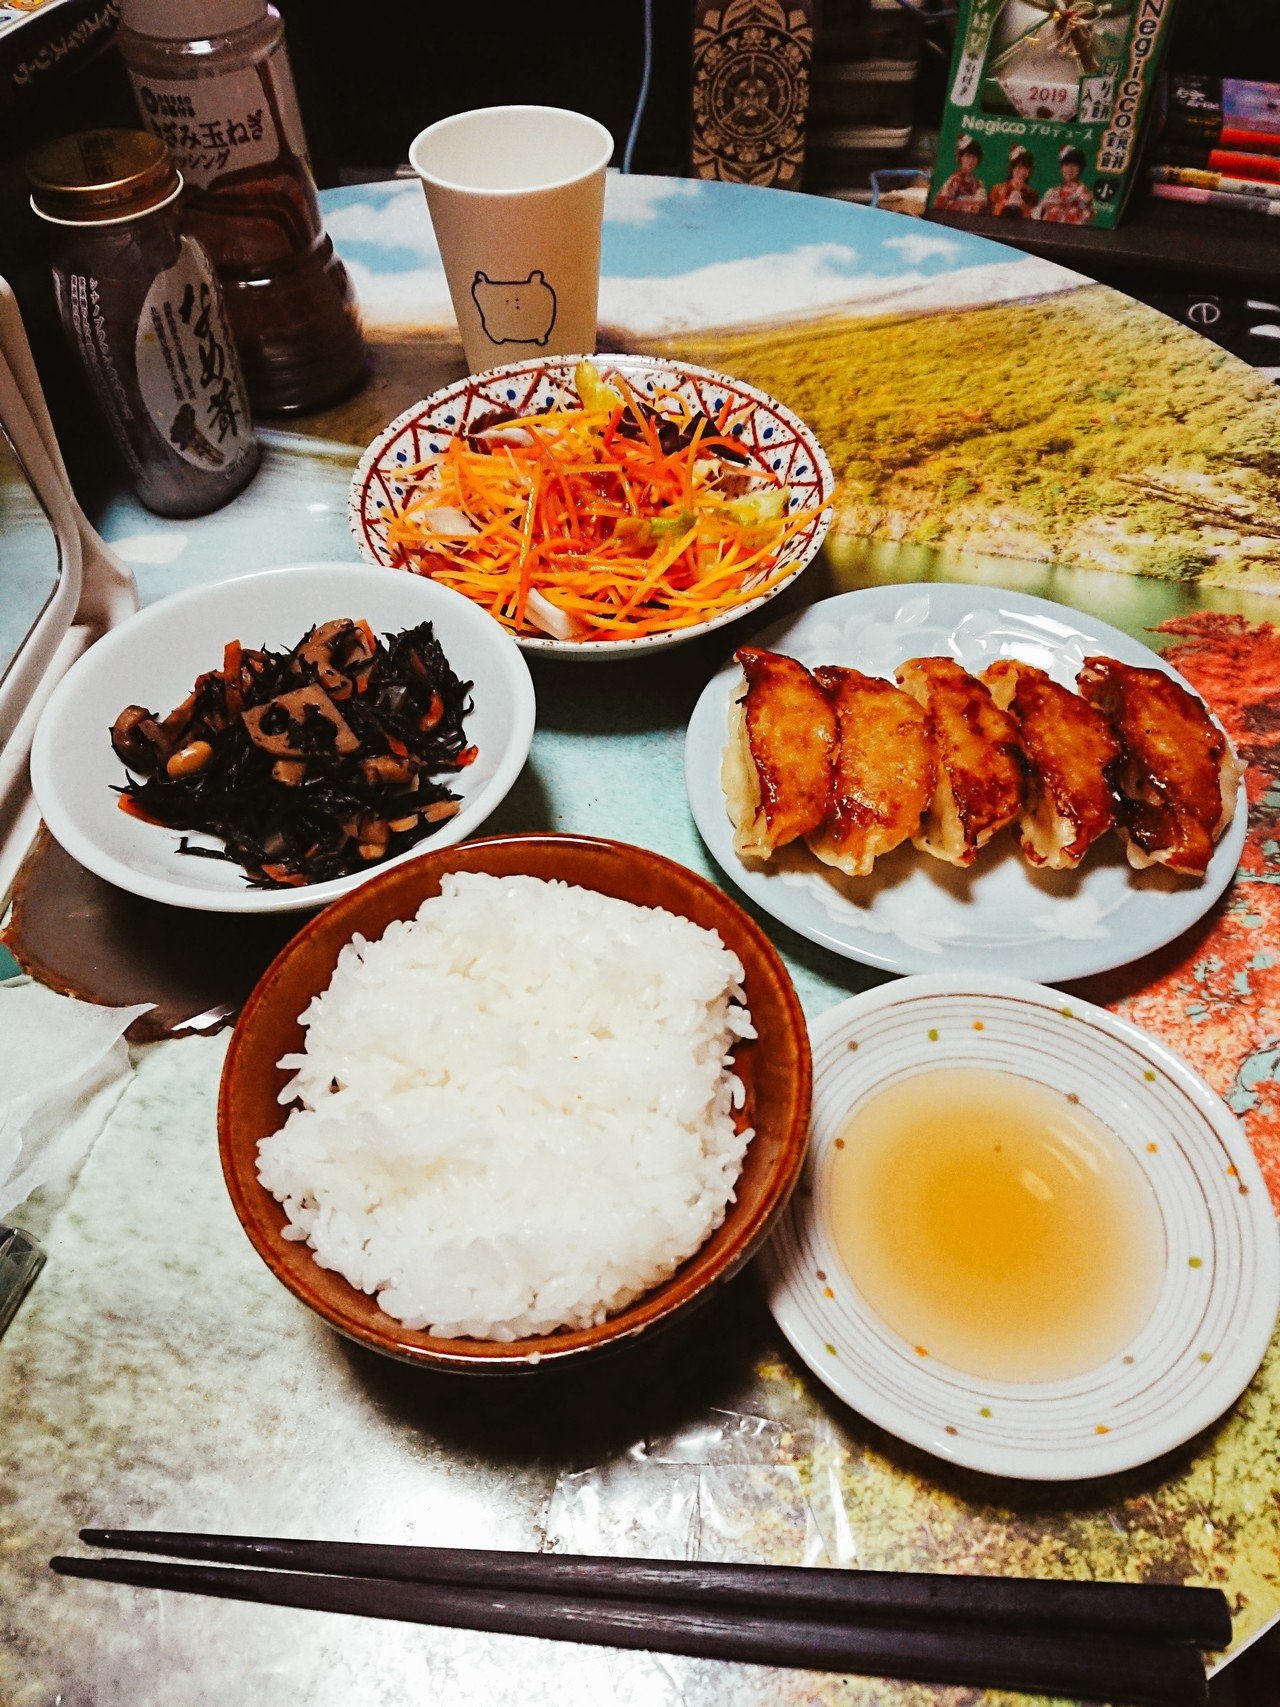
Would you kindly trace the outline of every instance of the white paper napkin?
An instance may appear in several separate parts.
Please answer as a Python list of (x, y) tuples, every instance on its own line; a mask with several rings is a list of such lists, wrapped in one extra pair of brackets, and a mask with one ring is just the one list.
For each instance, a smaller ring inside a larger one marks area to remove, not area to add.
[(41, 1186), (71, 1173), (91, 1148), (127, 1083), (131, 1069), (123, 1032), (151, 1003), (113, 1009), (57, 995), (34, 982), (0, 986), (0, 1220)]

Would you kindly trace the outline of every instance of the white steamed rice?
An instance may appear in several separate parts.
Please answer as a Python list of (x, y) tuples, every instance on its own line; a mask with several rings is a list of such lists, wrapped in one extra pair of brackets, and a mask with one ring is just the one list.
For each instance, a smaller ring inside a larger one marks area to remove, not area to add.
[(259, 1178), (287, 1211), (285, 1237), (308, 1242), (321, 1266), (335, 1270), (411, 1328), (504, 1340), (597, 1323), (671, 1274), (722, 1222), (752, 1133), (733, 1129), (744, 1091), (729, 1065), (735, 1043), (755, 1033), (742, 999), (742, 964), (715, 933), (677, 916), (557, 882), (462, 873), (444, 878), (443, 893), (372, 943), (358, 937), (342, 951), (331, 984), (304, 1012), (305, 1049), (280, 1064), (296, 1073), (280, 1100), (299, 1100), (280, 1131), (259, 1145)]

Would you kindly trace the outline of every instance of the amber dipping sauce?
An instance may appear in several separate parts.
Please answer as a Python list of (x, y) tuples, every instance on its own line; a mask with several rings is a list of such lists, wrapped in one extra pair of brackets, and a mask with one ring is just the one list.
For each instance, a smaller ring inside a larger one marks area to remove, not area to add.
[(919, 1352), (983, 1380), (1046, 1383), (1076, 1376), (1117, 1356), (1142, 1328), (1155, 1306), (1165, 1262), (1165, 1241), (1156, 1197), (1138, 1162), (1111, 1131), (1078, 1103), (1034, 1081), (990, 1069), (965, 1067), (922, 1072), (880, 1091), (853, 1113), (831, 1154), (825, 1192), (830, 1231), (847, 1273), (875, 1314)]

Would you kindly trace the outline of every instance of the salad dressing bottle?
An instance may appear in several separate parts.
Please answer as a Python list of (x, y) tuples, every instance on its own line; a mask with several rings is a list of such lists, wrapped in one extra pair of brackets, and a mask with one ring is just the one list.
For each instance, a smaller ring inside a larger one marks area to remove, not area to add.
[(252, 402), (257, 412), (276, 413), (318, 408), (351, 393), (366, 378), (366, 351), (350, 281), (322, 221), (279, 14), (266, 0), (122, 0), (118, 41), (145, 124), (166, 143), (186, 182), (185, 226), (203, 243), (217, 267)]

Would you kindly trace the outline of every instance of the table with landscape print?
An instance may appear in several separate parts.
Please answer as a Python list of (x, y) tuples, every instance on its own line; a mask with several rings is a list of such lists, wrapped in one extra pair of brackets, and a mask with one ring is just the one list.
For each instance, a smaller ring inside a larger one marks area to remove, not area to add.
[[(585, 1703), (956, 1706), (1021, 1697), (581, 1648), (58, 1581), (44, 1567), (83, 1524), (1210, 1584), (1228, 1593), (1238, 1652), (1280, 1616), (1280, 1341), (1229, 1414), (1177, 1452), (1142, 1469), (1084, 1484), (1015, 1483), (956, 1469), (885, 1434), (829, 1395), (785, 1345), (749, 1272), (678, 1332), (600, 1366), (510, 1384), (430, 1378), (342, 1342), (275, 1283), (236, 1225), (218, 1169), (213, 1102), (226, 1035), (177, 1037), (141, 1050), (132, 1082), (65, 1202), (36, 1207), (50, 1261), (0, 1348), (6, 1420), (0, 1439), (1, 1696), (9, 1707), (219, 1706), (231, 1699), (326, 1707), (348, 1702)], [(641, 843), (719, 881), (763, 923), (785, 958), (810, 1018), (888, 976), (797, 935), (738, 892), (702, 843), (685, 798), (683, 738), (699, 694), (749, 632), (859, 587), (943, 582), (1057, 600), (1158, 650), (1206, 697), (1247, 763), (1248, 822), (1237, 875), (1207, 915), (1153, 955), (1069, 986), (1135, 1021), (1183, 1055), (1234, 1109), (1280, 1204), (1280, 500), (1280, 396), (1240, 363), (1166, 318), (1076, 275), (965, 233), (802, 195), (687, 181), (610, 177), (606, 211), (599, 348), (677, 357), (729, 372), (776, 396), (816, 430), (840, 482), (832, 531), (820, 557), (765, 613), (674, 651), (589, 668), (532, 657), (539, 718), (527, 767), (488, 830), (568, 829)], [(325, 217), (362, 300), (373, 351), (373, 381), (353, 400), (267, 440), (263, 472), (227, 509), (200, 521), (162, 522), (119, 495), (94, 519), (135, 572), (145, 601), (231, 573), (357, 556), (346, 522), (347, 485), (362, 448), (393, 416), (465, 371), (420, 187), (399, 181), (325, 193)]]

